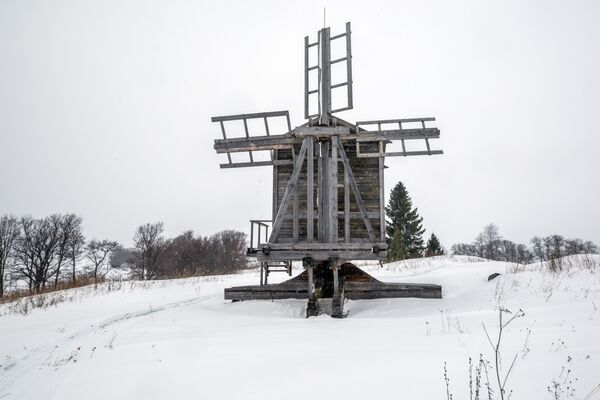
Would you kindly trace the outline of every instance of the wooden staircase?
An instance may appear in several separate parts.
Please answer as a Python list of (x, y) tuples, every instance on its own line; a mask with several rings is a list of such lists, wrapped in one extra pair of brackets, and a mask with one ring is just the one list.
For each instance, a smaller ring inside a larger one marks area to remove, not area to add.
[(277, 272), (284, 272), (288, 274), (288, 277), (292, 275), (292, 261), (266, 261), (261, 263), (260, 276), (260, 286), (268, 285), (268, 278), (270, 273)]

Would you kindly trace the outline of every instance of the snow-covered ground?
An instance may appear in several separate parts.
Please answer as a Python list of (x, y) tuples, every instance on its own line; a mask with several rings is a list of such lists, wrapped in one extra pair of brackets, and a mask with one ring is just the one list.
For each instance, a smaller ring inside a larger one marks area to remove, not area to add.
[[(576, 267), (557, 275), (542, 271), (538, 264), (525, 267), (464, 257), (439, 257), (364, 268), (385, 281), (443, 284), (443, 299), (393, 299), (346, 302), (347, 318), (338, 321), (325, 315), (305, 320), (305, 302), (297, 300), (229, 303), (223, 300), (222, 289), (227, 286), (257, 283), (256, 273), (152, 282), (126, 282), (54, 293), (34, 301), (39, 309), (24, 302), (0, 305), (0, 399), (278, 399), (446, 399), (444, 362), (447, 366), (450, 390), (454, 399), (469, 399), (469, 356), (476, 362), (481, 355), (493, 364), (494, 358), (482, 324), (494, 338), (498, 331), (498, 305), (515, 312), (521, 308), (526, 314), (506, 327), (501, 346), (504, 375), (516, 354), (516, 363), (507, 383), (514, 400), (552, 399), (548, 386), (562, 390), (561, 399), (600, 399), (600, 392), (592, 392), (600, 381), (600, 269)], [(503, 275), (488, 283), (487, 277), (496, 271)], [(600, 267), (600, 258), (594, 257), (592, 264)], [(490, 380), (496, 377), (491, 369)]]

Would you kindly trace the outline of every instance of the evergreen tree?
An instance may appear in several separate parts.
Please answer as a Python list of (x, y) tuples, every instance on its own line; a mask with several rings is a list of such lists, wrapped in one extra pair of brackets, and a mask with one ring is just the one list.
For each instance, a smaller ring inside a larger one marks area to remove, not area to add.
[[(399, 182), (393, 189), (386, 209), (387, 221), (386, 231), (390, 248), (388, 252), (388, 260), (393, 261), (401, 259), (421, 257), (424, 248), (424, 244), (422, 236), (424, 232), (422, 225), (422, 217), (419, 216), (417, 208), (413, 208), (411, 199), (403, 183)], [(395, 246), (394, 250), (391, 246)]]
[(406, 259), (406, 249), (402, 235), (401, 229), (397, 229), (390, 243), (387, 253), (387, 261), (394, 261)]
[(430, 239), (428, 240), (425, 252), (425, 256), (428, 257), (442, 255), (444, 254), (444, 252), (439, 241), (437, 237), (434, 233), (432, 233)]

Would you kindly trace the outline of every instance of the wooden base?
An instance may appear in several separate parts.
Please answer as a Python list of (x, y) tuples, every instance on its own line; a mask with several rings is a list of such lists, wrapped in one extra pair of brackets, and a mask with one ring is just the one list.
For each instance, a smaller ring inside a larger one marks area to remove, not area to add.
[[(389, 283), (381, 282), (349, 262), (339, 266), (340, 294), (336, 300), (334, 295), (333, 274), (331, 269), (324, 266), (314, 267), (314, 298), (334, 298), (334, 313), (341, 315), (343, 311), (343, 304), (344, 298), (356, 300), (387, 298), (442, 298), (442, 289), (440, 285), (431, 284)], [(232, 300), (236, 301), (247, 300), (309, 299), (308, 278), (308, 271), (306, 270), (299, 275), (287, 281), (278, 284), (242, 286), (225, 289), (224, 296), (225, 300)]]

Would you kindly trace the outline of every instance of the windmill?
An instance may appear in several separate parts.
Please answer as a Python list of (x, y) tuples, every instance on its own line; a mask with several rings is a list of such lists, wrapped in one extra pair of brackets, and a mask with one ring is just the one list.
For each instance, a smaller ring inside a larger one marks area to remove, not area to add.
[[(219, 166), (225, 168), (269, 166), (273, 167), (272, 220), (251, 220), (250, 246), (246, 254), (257, 259), (261, 266), (260, 285), (225, 288), (225, 299), (235, 301), (261, 299), (307, 299), (307, 317), (318, 314), (320, 298), (332, 298), (332, 317), (343, 317), (344, 300), (408, 297), (441, 298), (441, 287), (433, 284), (406, 284), (381, 282), (352, 264), (356, 260), (384, 260), (386, 253), (384, 183), (385, 157), (443, 154), (441, 150), (431, 150), (430, 140), (439, 138), (440, 130), (430, 125), (436, 118), (387, 119), (349, 123), (334, 114), (353, 108), (351, 26), (348, 22), (343, 33), (331, 35), (330, 28), (320, 29), (316, 42), (310, 42), (308, 35), (304, 41), (304, 124), (292, 129), (288, 111), (280, 111), (213, 117), (212, 121), (219, 124), (222, 138), (214, 141), (216, 153), (226, 154), (228, 162)], [(301, 261), (305, 270), (294, 278), (279, 284), (268, 284), (268, 277), (271, 272), (284, 271), (291, 275), (292, 261)], [(286, 133), (273, 134), (272, 127), (275, 120), (284, 121)], [(244, 127), (236, 138), (226, 133), (232, 122)], [(332, 82), (332, 68), (343, 77), (340, 81)], [(332, 46), (342, 50), (340, 57), (332, 59)], [(240, 153), (249, 155), (246, 161), (233, 161), (232, 156), (238, 157)], [(408, 150), (408, 144), (421, 143), (421, 150)], [(257, 121), (264, 130), (258, 135), (249, 126), (257, 127)], [(401, 148), (390, 152), (391, 143), (399, 141)], [(261, 152), (269, 154), (267, 159), (255, 157)], [(340, 105), (333, 101), (332, 94), (342, 101)]]

